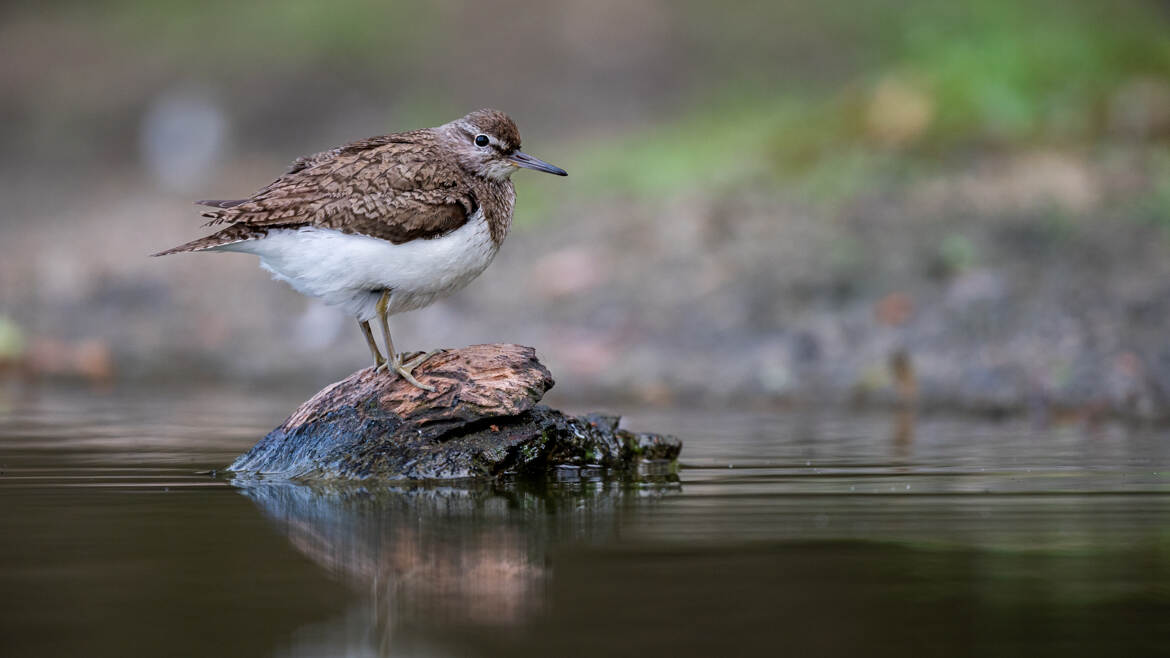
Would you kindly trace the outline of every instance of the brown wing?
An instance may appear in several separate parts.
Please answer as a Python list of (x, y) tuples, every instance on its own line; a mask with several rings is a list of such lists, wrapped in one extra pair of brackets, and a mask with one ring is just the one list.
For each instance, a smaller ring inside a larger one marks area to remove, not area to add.
[(431, 131), (414, 131), (364, 140), (306, 158), (299, 159), (287, 173), (247, 200), (203, 214), (212, 220), (207, 224), (246, 225), (254, 229), (316, 226), (388, 240), (396, 244), (415, 239), (436, 237), (462, 226), (478, 207), (469, 187), (461, 183), (461, 173), (453, 159), (436, 146)]

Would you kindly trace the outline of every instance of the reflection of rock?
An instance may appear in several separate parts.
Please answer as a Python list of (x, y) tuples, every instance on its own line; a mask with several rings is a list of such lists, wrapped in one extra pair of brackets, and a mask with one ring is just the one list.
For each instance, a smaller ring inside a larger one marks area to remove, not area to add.
[(308, 485), (289, 482), (274, 483), (237, 479), (241, 492), (253, 499), (296, 549), (341, 580), (371, 594), (375, 630), (386, 644), (393, 629), (407, 622), (414, 626), (458, 621), (480, 626), (514, 625), (526, 619), (542, 605), (550, 548), (559, 542), (595, 540), (617, 534), (621, 515), (638, 504), (650, 504), (673, 485), (665, 483), (656, 488), (631, 487), (619, 482), (593, 481), (548, 485), (543, 481), (525, 484), (483, 485), (468, 488), (413, 486), (362, 486), (350, 483)]
[(624, 467), (647, 461), (670, 461), (677, 457), (681, 444), (675, 439), (620, 430), (617, 418), (593, 415), (576, 418), (536, 404), (553, 383), (550, 373), (536, 360), (534, 349), (513, 345), (478, 345), (437, 355), (415, 370), (416, 377), (438, 389), (432, 393), (413, 387), (399, 378), (365, 369), (322, 390), (229, 467), (236, 473), (304, 479), (404, 479), (453, 479), (545, 470), (557, 465)]
[(373, 586), (376, 605), (395, 620), (417, 616), (453, 615), (483, 623), (506, 623), (522, 617), (533, 603), (533, 591), (544, 575), (540, 561), (531, 557), (523, 535), (513, 527), (488, 527), (473, 521), (462, 528), (450, 523), (454, 517), (474, 517), (475, 505), (483, 498), (465, 490), (399, 491), (371, 495), (366, 491), (322, 491), (292, 484), (252, 487), (244, 490), (280, 525), (294, 547), (334, 575), (361, 590)]

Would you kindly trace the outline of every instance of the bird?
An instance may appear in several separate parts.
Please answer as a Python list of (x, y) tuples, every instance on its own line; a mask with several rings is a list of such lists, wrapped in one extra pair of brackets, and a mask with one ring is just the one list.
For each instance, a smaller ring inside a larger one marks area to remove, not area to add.
[[(424, 307), (468, 285), (491, 264), (509, 230), (516, 198), (511, 175), (522, 168), (567, 177), (567, 171), (522, 152), (519, 132), (511, 117), (496, 109), (480, 109), (437, 127), (370, 137), (295, 160), (287, 172), (246, 199), (197, 201), (216, 233), (152, 255), (159, 256), (190, 252), (238, 252), (259, 256), (260, 267), (306, 296), (317, 298), (354, 316), (369, 346), (376, 372), (393, 373), (421, 390), (436, 390), (414, 378), (413, 370), (443, 349), (412, 355), (395, 353), (388, 316)], [(378, 319), (387, 355), (382, 357), (369, 322)]]

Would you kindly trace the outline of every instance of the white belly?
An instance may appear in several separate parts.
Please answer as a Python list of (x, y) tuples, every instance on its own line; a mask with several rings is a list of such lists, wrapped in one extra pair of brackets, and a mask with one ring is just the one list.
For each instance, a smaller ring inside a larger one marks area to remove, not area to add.
[(443, 296), (463, 288), (489, 265), (498, 250), (480, 209), (462, 227), (439, 238), (414, 240), (398, 245), (382, 240), (320, 228), (281, 229), (270, 231), (265, 238), (226, 245), (217, 250), (250, 253), (260, 256), (261, 266), (305, 295), (320, 298), (328, 304), (340, 306), (360, 320), (369, 320), (375, 316), (375, 305), (383, 290), (391, 289), (390, 314), (424, 307)]

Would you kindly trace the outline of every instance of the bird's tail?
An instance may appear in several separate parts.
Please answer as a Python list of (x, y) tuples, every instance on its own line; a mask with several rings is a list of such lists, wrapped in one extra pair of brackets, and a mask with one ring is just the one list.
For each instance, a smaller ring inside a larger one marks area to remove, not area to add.
[(227, 227), (213, 234), (151, 255), (155, 257), (181, 253), (202, 251), (235, 243), (261, 238), (266, 235), (266, 230), (240, 224), (236, 224)]

